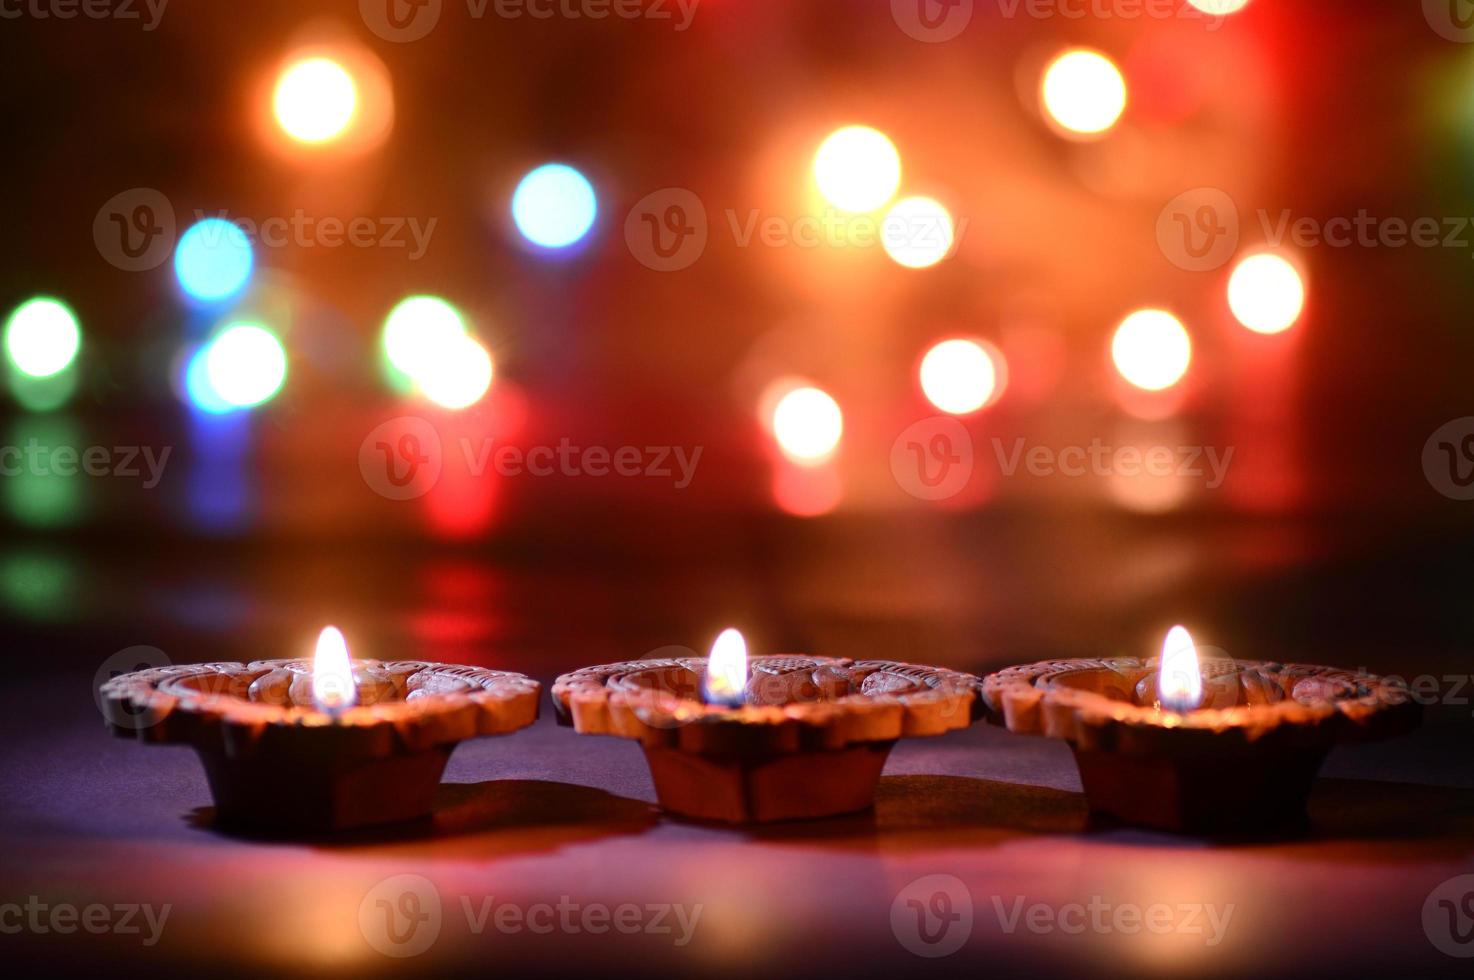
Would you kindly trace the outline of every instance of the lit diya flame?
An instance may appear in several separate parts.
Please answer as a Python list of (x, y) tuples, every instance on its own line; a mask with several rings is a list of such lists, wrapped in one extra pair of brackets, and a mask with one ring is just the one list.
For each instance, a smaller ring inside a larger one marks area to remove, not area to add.
[(317, 645), (314, 661), (312, 684), (313, 700), (319, 710), (332, 714), (336, 714), (353, 706), (358, 700), (348, 651), (344, 635), (335, 627), (330, 626), (322, 630)]
[(1203, 696), (1203, 682), (1196, 649), (1190, 634), (1184, 627), (1177, 625), (1170, 630), (1165, 640), (1159, 668), (1158, 687), (1159, 702), (1164, 709), (1179, 712), (1190, 711), (1200, 707)]
[(745, 703), (745, 693), (748, 677), (748, 657), (745, 639), (738, 630), (730, 628), (723, 631), (716, 639), (712, 647), (704, 680), (702, 685), (704, 698), (709, 703), (739, 706)]

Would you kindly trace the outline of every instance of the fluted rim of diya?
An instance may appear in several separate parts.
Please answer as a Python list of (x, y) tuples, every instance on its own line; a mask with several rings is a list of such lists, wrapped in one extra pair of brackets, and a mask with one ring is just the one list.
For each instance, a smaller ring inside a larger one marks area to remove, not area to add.
[(1207, 706), (1179, 713), (1132, 700), (1138, 689), (1158, 673), (1161, 658), (1124, 658), (1047, 660), (1008, 668), (983, 678), (982, 695), (991, 720), (1015, 732), (1060, 738), (1082, 748), (1107, 748), (1117, 751), (1159, 752), (1165, 750), (1222, 749), (1226, 735), (1246, 744), (1272, 737), (1325, 746), (1342, 741), (1370, 741), (1405, 733), (1418, 725), (1420, 710), (1401, 681), (1332, 667), (1205, 657), (1200, 663)]
[(647, 748), (670, 747), (701, 754), (801, 751), (843, 748), (848, 745), (938, 735), (970, 725), (982, 715), (978, 678), (958, 671), (887, 661), (784, 655), (750, 657), (746, 703), (736, 706), (703, 702), (700, 691), (709, 659), (700, 657), (634, 661), (587, 667), (558, 677), (551, 691), (560, 721), (581, 734), (607, 735), (638, 740)]
[(532, 724), (537, 719), (540, 685), (525, 675), (485, 668), (414, 661), (352, 660), (358, 704), (330, 714), (311, 702), (313, 664), (310, 658), (163, 666), (121, 675), (101, 685), (104, 710), (114, 733), (152, 743), (183, 743), (232, 758), (248, 758), (288, 750), (301, 762), (379, 757), (405, 751), (424, 750), (482, 736), (507, 734)]

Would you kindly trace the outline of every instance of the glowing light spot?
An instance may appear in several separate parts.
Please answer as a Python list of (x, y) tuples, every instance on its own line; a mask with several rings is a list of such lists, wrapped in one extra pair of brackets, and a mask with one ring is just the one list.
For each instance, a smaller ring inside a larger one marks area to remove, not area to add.
[(1091, 135), (1103, 133), (1115, 124), (1127, 105), (1127, 90), (1123, 75), (1111, 60), (1099, 52), (1083, 49), (1074, 49), (1064, 53), (1054, 60), (1045, 71), (1042, 86), (1042, 101), (1049, 116), (1060, 126), (1072, 133)]
[(950, 254), (954, 241), (954, 228), (951, 215), (939, 201), (925, 197), (910, 197), (897, 202), (888, 212), (882, 222), (882, 245), (889, 256), (900, 265), (909, 268), (925, 268), (940, 262)]
[(313, 144), (326, 142), (344, 134), (352, 121), (358, 106), (358, 90), (353, 78), (342, 65), (326, 57), (313, 57), (292, 64), (281, 75), (276, 85), (273, 98), (273, 109), (278, 123), (287, 135), (300, 142)]
[(811, 387), (800, 387), (788, 392), (778, 402), (773, 413), (772, 430), (779, 447), (785, 456), (797, 463), (810, 465), (827, 460), (837, 449), (843, 434), (843, 415), (837, 402), (822, 390)]
[(254, 262), (251, 243), (240, 227), (225, 219), (210, 218), (198, 222), (186, 231), (176, 247), (174, 263), (177, 278), (183, 290), (194, 299), (207, 302), (222, 300), (239, 292), (250, 279)]
[(702, 686), (704, 695), (709, 702), (737, 706), (744, 704), (749, 671), (747, 645), (741, 632), (729, 627), (718, 636), (712, 646)]
[(1278, 255), (1262, 253), (1244, 258), (1233, 271), (1228, 284), (1228, 301), (1235, 318), (1251, 331), (1263, 334), (1274, 334), (1286, 330), (1299, 319), (1305, 300), (1305, 286), (1297, 270), (1289, 261)]
[(1195, 645), (1187, 630), (1179, 624), (1170, 630), (1165, 640), (1159, 666), (1158, 691), (1161, 705), (1168, 710), (1181, 712), (1193, 710), (1201, 705), (1203, 694), (1202, 676)]
[(328, 626), (321, 631), (315, 652), (312, 679), (312, 692), (315, 705), (320, 711), (335, 712), (345, 710), (357, 703), (357, 695), (350, 657), (344, 636), (336, 627)]
[(833, 206), (850, 212), (866, 212), (881, 207), (893, 197), (899, 187), (901, 178), (901, 161), (897, 149), (888, 137), (873, 128), (855, 125), (839, 129), (825, 139), (816, 153), (813, 164), (814, 177), (821, 194)]
[(461, 335), (446, 343), (436, 354), (433, 364), (424, 365), (414, 379), (422, 393), (431, 401), (443, 407), (454, 410), (463, 409), (479, 401), (489, 389), (493, 378), (493, 365), (489, 354), (481, 344), (469, 336)]
[(920, 384), (928, 400), (941, 411), (957, 415), (970, 414), (984, 407), (993, 399), (997, 386), (998, 374), (993, 357), (980, 343), (965, 338), (942, 341), (930, 349), (923, 358), (920, 369)]
[(1215, 16), (1224, 16), (1238, 12), (1248, 5), (1251, 0), (1188, 0), (1189, 5), (1207, 14)]
[(1150, 391), (1159, 391), (1173, 386), (1185, 375), (1191, 360), (1191, 340), (1182, 323), (1172, 314), (1159, 310), (1140, 310), (1127, 317), (1116, 330), (1112, 344), (1112, 358), (1122, 377), (1135, 386)]
[(287, 365), (285, 350), (276, 336), (263, 326), (249, 323), (241, 323), (226, 327), (206, 348), (203, 374), (210, 390), (219, 401), (232, 408), (247, 408), (257, 406), (271, 399), (281, 388), (285, 380)]
[(454, 350), (454, 345), (467, 334), (466, 324), (460, 312), (445, 300), (432, 296), (413, 296), (402, 301), (392, 309), (383, 326), (382, 339), (385, 356), (390, 366), (411, 381), (426, 373), (430, 368), (444, 360), (445, 352)]
[(4, 346), (8, 359), (16, 371), (31, 378), (46, 378), (59, 374), (71, 366), (79, 351), (81, 340), (80, 326), (75, 316), (69, 308), (55, 299), (39, 297), (25, 302), (13, 312), (7, 321), (4, 332)]
[(597, 215), (597, 199), (592, 185), (578, 170), (563, 164), (547, 164), (532, 170), (521, 180), (513, 194), (512, 211), (514, 221), (520, 233), (533, 244), (550, 249), (564, 248), (577, 242), (588, 233)]

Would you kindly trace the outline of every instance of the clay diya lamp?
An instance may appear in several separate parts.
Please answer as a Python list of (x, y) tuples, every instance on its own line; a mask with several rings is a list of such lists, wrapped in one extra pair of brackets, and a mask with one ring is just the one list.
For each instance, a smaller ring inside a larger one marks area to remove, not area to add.
[(1330, 749), (1339, 743), (1374, 740), (1408, 732), (1419, 724), (1420, 709), (1400, 682), (1327, 667), (1199, 658), (1188, 632), (1179, 625), (1169, 633), (1161, 659), (1114, 658), (1049, 661), (1009, 668), (985, 678), (982, 691), (991, 719), (1016, 732), (1064, 738), (1073, 750), (1090, 810), (1132, 825), (1175, 831), (1226, 834), (1255, 833), (1303, 824), (1312, 783)]
[(118, 676), (102, 685), (104, 709), (115, 734), (148, 742), (193, 746), (202, 761), (221, 824), (281, 831), (331, 831), (410, 820), (428, 815), (446, 764), (456, 744), (473, 737), (506, 734), (530, 725), (538, 716), (539, 684), (520, 674), (470, 667), (407, 661), (351, 661), (341, 632), (330, 627), (322, 632), (314, 659), (167, 666)]
[(899, 738), (939, 735), (966, 726), (982, 715), (975, 677), (953, 671), (889, 662), (798, 656), (749, 656), (741, 633), (728, 629), (716, 640), (711, 657), (636, 661), (586, 668), (557, 678), (552, 694), (559, 721), (581, 734), (618, 736), (639, 741), (646, 758), (660, 805), (667, 811), (696, 819), (736, 823), (815, 818), (864, 810), (873, 806), (878, 779), (891, 749)]

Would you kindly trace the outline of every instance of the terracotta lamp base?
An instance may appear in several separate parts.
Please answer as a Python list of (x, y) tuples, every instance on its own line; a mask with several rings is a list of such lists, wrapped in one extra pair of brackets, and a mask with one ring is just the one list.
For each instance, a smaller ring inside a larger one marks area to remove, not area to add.
[(1306, 823), (1308, 798), (1315, 778), (1330, 749), (1339, 743), (1380, 739), (1406, 732), (1417, 726), (1421, 711), (1398, 682), (1332, 668), (1212, 659), (1201, 661), (1206, 707), (1183, 712), (1165, 710), (1150, 699), (1159, 670), (1158, 660), (1117, 659), (1050, 661), (1010, 668), (984, 679), (983, 696), (992, 720), (1018, 733), (1048, 735), (1070, 743), (1091, 812), (1137, 826), (1176, 832), (1232, 836), (1293, 828)]
[(877, 784), (891, 749), (900, 737), (937, 735), (966, 726), (980, 716), (976, 677), (951, 671), (888, 662), (781, 656), (752, 657), (744, 704), (734, 707), (703, 703), (700, 693), (708, 661), (702, 658), (633, 662), (588, 668), (559, 678), (552, 692), (560, 721), (583, 734), (615, 735), (641, 742), (660, 804), (668, 812), (691, 818), (737, 824), (817, 818), (861, 811), (873, 806)]
[(428, 816), (433, 810), (434, 798), (454, 746), (444, 746), (425, 751), (339, 764), (291, 764), (276, 760), (234, 759), (221, 753), (198, 750), (216, 807), (216, 821), (223, 826), (269, 830), (316, 832), (337, 831), (414, 820)]
[(111, 728), (117, 735), (146, 742), (191, 745), (203, 762), (220, 825), (277, 832), (321, 833), (412, 820), (430, 815), (439, 783), (454, 747), (466, 739), (514, 732), (537, 719), (539, 685), (523, 675), (472, 667), (409, 662), (354, 661), (352, 665), (358, 704), (333, 716), (312, 706), (312, 664), (301, 660), (171, 666), (122, 675), (104, 684), (101, 694)]
[(826, 752), (806, 752), (762, 758), (709, 758), (670, 748), (644, 747), (660, 806), (670, 812), (697, 819), (736, 823), (811, 819), (863, 811), (873, 806), (878, 781), (894, 742), (874, 742)]

